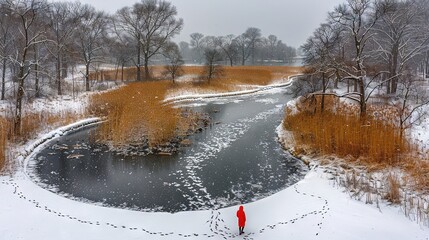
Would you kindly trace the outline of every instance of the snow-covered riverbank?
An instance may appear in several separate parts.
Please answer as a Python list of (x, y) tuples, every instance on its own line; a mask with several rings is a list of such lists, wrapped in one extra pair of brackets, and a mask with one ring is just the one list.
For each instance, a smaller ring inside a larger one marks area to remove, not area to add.
[[(209, 239), (241, 239), (237, 235), (235, 211), (237, 207), (228, 208), (215, 211), (182, 212), (174, 214), (164, 213), (149, 213), (109, 208), (73, 201), (62, 197), (40, 188), (28, 179), (21, 171), (10, 178), (0, 176), (0, 232), (3, 239)], [(328, 239), (332, 240), (355, 239), (427, 239), (429, 229), (407, 219), (398, 208), (384, 205), (379, 208), (350, 199), (348, 195), (336, 187), (327, 179), (328, 175), (316, 167), (301, 181), (295, 185), (267, 198), (244, 206), (248, 218), (244, 239)]]

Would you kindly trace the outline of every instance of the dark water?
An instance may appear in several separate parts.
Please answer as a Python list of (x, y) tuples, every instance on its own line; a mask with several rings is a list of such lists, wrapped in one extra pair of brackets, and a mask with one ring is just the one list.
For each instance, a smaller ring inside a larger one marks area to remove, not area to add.
[(106, 146), (96, 144), (91, 141), (95, 128), (87, 129), (63, 137), (52, 143), (37, 155), (30, 169), (30, 174), (42, 187), (77, 200), (99, 203), (104, 205), (150, 211), (159, 211), (172, 212), (226, 207), (240, 203), (246, 203), (268, 196), (293, 184), (303, 178), (307, 170), (301, 162), (282, 150), (276, 139), (275, 129), (281, 122), (284, 105), (290, 97), (284, 90), (239, 98), (222, 99), (218, 101), (192, 103), (195, 109), (209, 113), (212, 118), (213, 126), (190, 139), (195, 143), (175, 156), (133, 156), (125, 157), (108, 151)]

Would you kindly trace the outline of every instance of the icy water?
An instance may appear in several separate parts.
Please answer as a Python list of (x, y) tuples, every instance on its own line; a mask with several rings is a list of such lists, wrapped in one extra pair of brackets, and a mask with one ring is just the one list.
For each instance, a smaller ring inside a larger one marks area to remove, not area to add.
[(282, 149), (276, 138), (275, 128), (281, 123), (284, 105), (291, 98), (285, 91), (280, 89), (257, 95), (230, 98), (212, 101), (193, 102), (192, 104), (181, 104), (209, 113), (214, 124), (203, 132), (192, 137), (194, 144), (176, 155), (170, 156), (136, 156), (124, 157), (108, 151), (106, 146), (93, 143), (92, 138), (95, 128), (86, 129), (63, 137), (49, 145), (36, 156), (29, 172), (35, 182), (46, 189), (76, 200), (95, 203), (108, 206), (148, 211), (172, 212), (218, 208), (255, 201), (270, 195), (291, 185), (303, 178), (307, 171), (307, 167)]

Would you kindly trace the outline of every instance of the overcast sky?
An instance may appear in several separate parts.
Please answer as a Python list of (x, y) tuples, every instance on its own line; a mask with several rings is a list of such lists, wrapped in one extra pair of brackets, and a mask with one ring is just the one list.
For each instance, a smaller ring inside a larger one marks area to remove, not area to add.
[[(326, 18), (327, 12), (333, 10), (334, 7), (341, 3), (345, 2), (345, 0), (168, 0), (177, 7), (179, 17), (184, 19), (184, 28), (179, 36), (174, 40), (178, 41), (189, 41), (189, 35), (194, 32), (198, 32), (208, 35), (220, 36), (230, 34), (238, 35), (242, 33), (249, 27), (256, 27), (261, 29), (264, 36), (274, 34), (287, 44), (294, 47), (299, 47)], [(113, 13), (117, 10), (125, 6), (132, 6), (137, 0), (79, 0), (83, 3), (89, 3), (98, 9)]]

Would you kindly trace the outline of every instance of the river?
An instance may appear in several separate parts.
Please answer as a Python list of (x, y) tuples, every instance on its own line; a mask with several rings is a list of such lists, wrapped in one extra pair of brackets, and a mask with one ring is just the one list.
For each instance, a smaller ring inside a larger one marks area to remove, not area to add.
[(276, 128), (282, 121), (284, 104), (291, 98), (286, 89), (276, 89), (260, 94), (215, 100), (180, 103), (180, 107), (189, 107), (208, 113), (212, 119), (212, 125), (204, 131), (191, 137), (192, 145), (183, 149), (180, 153), (170, 156), (123, 156), (110, 152), (106, 146), (94, 142), (95, 126), (62, 137), (52, 142), (35, 156), (32, 162), (29, 174), (36, 183), (45, 189), (75, 200), (93, 203), (105, 206), (147, 211), (172, 212), (221, 208), (238, 204), (251, 202), (271, 195), (295, 183), (304, 177), (308, 169), (304, 164), (282, 149), (276, 138)]

